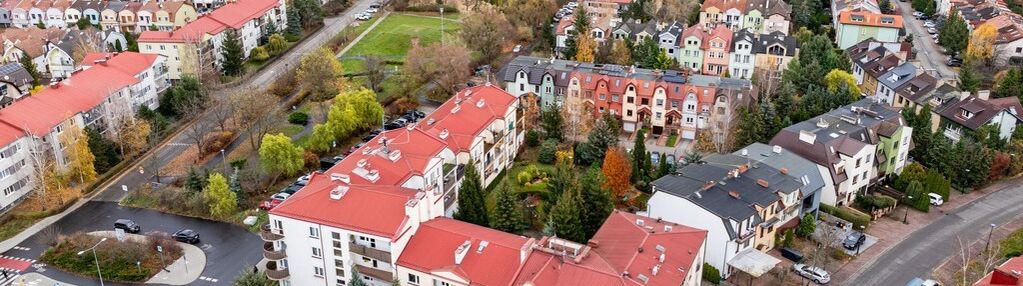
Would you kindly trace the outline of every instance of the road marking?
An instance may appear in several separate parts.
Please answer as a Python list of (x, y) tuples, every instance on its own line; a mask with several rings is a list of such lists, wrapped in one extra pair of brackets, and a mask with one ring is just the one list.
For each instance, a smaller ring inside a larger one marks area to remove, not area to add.
[(7, 275), (5, 279), (4, 276), (0, 275), (0, 286), (5, 286), (13, 284), (20, 275), (18, 270), (8, 268), (0, 267), (0, 271), (4, 271)]
[(202, 280), (214, 283), (218, 282), (220, 280), (213, 278), (204, 276), (200, 276), (199, 279)]
[(19, 257), (15, 257), (3, 255), (0, 255), (0, 258), (10, 259), (11, 260), (23, 261), (33, 263), (37, 261), (34, 259), (23, 258)]
[(12, 249), (24, 251), (30, 251), (31, 249), (32, 248), (17, 246), (13, 247)]

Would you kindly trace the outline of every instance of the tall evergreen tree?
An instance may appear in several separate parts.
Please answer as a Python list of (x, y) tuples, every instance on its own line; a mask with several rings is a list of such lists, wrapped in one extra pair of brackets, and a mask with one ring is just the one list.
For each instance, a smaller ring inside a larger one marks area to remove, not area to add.
[(760, 112), (760, 108), (756, 106), (748, 109), (744, 107), (740, 107), (738, 111), (739, 121), (742, 123), (737, 126), (737, 130), (735, 133), (735, 138), (737, 146), (746, 146), (755, 143), (764, 141), (763, 136), (766, 133), (762, 114)]
[[(965, 20), (960, 17), (949, 17), (948, 20), (939, 32), (939, 43), (944, 47), (945, 47), (948, 53), (954, 55), (959, 55), (966, 49), (970, 35), (970, 31), (968, 25)], [(953, 7), (949, 15), (959, 15), (958, 10)]]
[(493, 213), (490, 216), (490, 227), (499, 230), (512, 233), (519, 233), (523, 228), (525, 222), (521, 203), (518, 196), (510, 190), (506, 180), (498, 185), (495, 190), (496, 202)]
[(239, 75), (243, 72), (244, 64), (244, 52), (240, 38), (236, 31), (232, 29), (229, 29), (223, 42), (222, 49), (222, 56), (221, 67), (224, 74), (232, 76)]
[(645, 168), (645, 163), (649, 156), (647, 154), (645, 144), (644, 130), (637, 131), (631, 156), (632, 158), (632, 176), (631, 178), (634, 183), (645, 180), (649, 169)]
[(234, 168), (232, 173), (229, 178), (229, 188), (231, 192), (235, 194), (236, 201), (240, 203), (245, 200), (245, 193), (243, 188), (239, 179), (239, 170), (236, 168)]
[(560, 142), (564, 140), (564, 119), (557, 107), (552, 105), (543, 110), (541, 114), (541, 129), (543, 130), (545, 139), (552, 139)]
[(981, 83), (981, 76), (976, 73), (975, 66), (973, 60), (967, 57), (960, 68), (959, 75), (959, 84), (961, 89), (965, 91), (974, 92), (978, 90)]
[(577, 179), (576, 174), (571, 165), (565, 159), (564, 161), (559, 162), (555, 168), (550, 180), (548, 182), (548, 196), (547, 201), (552, 204), (556, 201), (560, 199), (562, 194), (570, 190), (575, 188)]
[(40, 85), (40, 76), (36, 66), (26, 53), (22, 53), (19, 62), (26, 70), (32, 78), (32, 86), (36, 86)]
[(660, 156), (659, 161), (659, 165), (657, 169), (658, 175), (655, 177), (659, 178), (669, 174), (669, 167), (666, 156), (666, 153), (662, 153)]
[(291, 9), (287, 9), (286, 15), (287, 17), (287, 26), (285, 31), (287, 36), (297, 39), (299, 37), (301, 37), (303, 29), (302, 27), (301, 16), (299, 15), (298, 10), (291, 6)]
[(1018, 97), (1023, 96), (1023, 74), (1018, 67), (1008, 69), (1001, 81), (1000, 80), (996, 89), (996, 97), (1007, 97), (1014, 96)]
[(605, 178), (598, 164), (593, 164), (581, 179), (579, 186), (582, 206), (583, 225), (586, 229), (586, 240), (588, 241), (595, 234), (606, 219), (614, 209), (614, 201), (610, 190), (605, 187)]
[(453, 217), (456, 219), (482, 226), (489, 226), (489, 221), (485, 203), (485, 191), (478, 172), (474, 163), (465, 164), (465, 177), (459, 189), (458, 196), (458, 208)]
[(549, 214), (555, 234), (559, 237), (580, 243), (586, 243), (587, 239), (585, 221), (582, 214), (583, 210), (581, 204), (581, 199), (577, 190), (573, 189), (564, 192)]

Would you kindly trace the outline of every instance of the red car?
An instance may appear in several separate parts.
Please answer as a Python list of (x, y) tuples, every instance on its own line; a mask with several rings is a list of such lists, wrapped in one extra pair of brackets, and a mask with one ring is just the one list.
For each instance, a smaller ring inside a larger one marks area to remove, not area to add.
[(281, 204), (291, 196), (285, 192), (276, 194), (268, 200), (265, 201), (260, 204), (258, 208), (268, 211), (272, 209)]

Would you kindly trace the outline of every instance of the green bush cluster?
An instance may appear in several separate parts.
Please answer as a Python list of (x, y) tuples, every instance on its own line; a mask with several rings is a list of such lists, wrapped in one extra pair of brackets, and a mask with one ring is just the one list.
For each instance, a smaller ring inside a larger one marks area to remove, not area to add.
[(861, 226), (865, 228), (869, 226), (871, 219), (869, 215), (863, 213), (847, 207), (836, 208), (836, 207), (824, 204), (820, 204), (820, 209), (826, 213), (830, 214), (834, 216), (852, 223), (856, 229), (860, 229)]
[(290, 114), (289, 113), (288, 119), (289, 123), (294, 124), (300, 125), (304, 125), (308, 123), (309, 116), (305, 113), (300, 111), (298, 111)]
[(704, 263), (704, 268), (702, 273), (703, 279), (715, 284), (720, 284), (721, 278), (720, 271), (708, 263)]
[[(97, 246), (95, 250), (104, 279), (111, 281), (142, 282), (146, 281), (162, 267), (160, 254), (155, 251), (157, 244), (163, 248), (163, 258), (165, 263), (171, 263), (182, 255), (182, 249), (166, 234), (151, 236), (146, 240), (135, 240), (129, 239), (123, 242), (109, 239)], [(98, 278), (94, 255), (77, 255), (78, 251), (90, 248), (100, 241), (99, 237), (79, 233), (63, 239), (54, 247), (46, 251), (41, 258), (42, 261), (65, 271)]]
[(897, 200), (889, 196), (883, 195), (874, 195), (866, 194), (857, 197), (856, 204), (861, 208), (866, 210), (881, 209), (887, 208), (896, 205)]
[(525, 143), (530, 147), (537, 147), (540, 143), (540, 133), (534, 130), (528, 130), (525, 135)]
[(538, 162), (546, 164), (552, 164), (555, 162), (557, 155), (557, 148), (558, 144), (557, 140), (552, 139), (548, 139), (540, 146), (538, 154)]

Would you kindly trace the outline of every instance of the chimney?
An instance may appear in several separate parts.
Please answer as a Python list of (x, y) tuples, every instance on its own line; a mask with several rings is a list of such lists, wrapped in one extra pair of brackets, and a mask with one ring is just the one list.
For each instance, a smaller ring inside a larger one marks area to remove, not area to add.
[(783, 150), (781, 146), (777, 145), (775, 145), (772, 147), (772, 151), (777, 154), (780, 154), (782, 151)]
[(788, 169), (783, 167), (779, 169), (780, 173), (786, 175), (788, 174)]
[(334, 188), (330, 193), (330, 199), (335, 201), (339, 200), (346, 194), (349, 189), (350, 188), (346, 185), (339, 185)]
[(739, 199), (740, 197), (739, 193), (738, 193), (734, 191), (730, 191), (728, 192), (729, 196), (730, 196), (736, 199)]
[(741, 155), (744, 156), (748, 156), (748, 150), (746, 149), (741, 149), (740, 152)]
[(455, 264), (458, 265), (461, 263), (465, 256), (469, 251), (469, 248), (471, 248), (471, 241), (467, 240), (465, 242), (456, 249), (454, 253), (455, 257)]
[(587, 246), (591, 247), (592, 248), (598, 248), (599, 246), (599, 241), (594, 239), (592, 239), (588, 241)]
[(799, 133), (799, 140), (804, 142), (808, 144), (814, 144), (815, 142), (816, 135), (815, 133), (804, 130), (800, 130)]
[(757, 184), (765, 188), (766, 188), (770, 185), (769, 184), (766, 180), (762, 179), (757, 179)]
[(970, 94), (970, 92), (968, 91), (961, 91), (959, 94), (958, 98), (959, 100), (963, 100), (969, 96)]
[(983, 100), (988, 100), (990, 97), (990, 90), (982, 90), (977, 92), (977, 97)]

